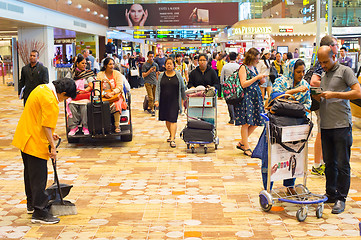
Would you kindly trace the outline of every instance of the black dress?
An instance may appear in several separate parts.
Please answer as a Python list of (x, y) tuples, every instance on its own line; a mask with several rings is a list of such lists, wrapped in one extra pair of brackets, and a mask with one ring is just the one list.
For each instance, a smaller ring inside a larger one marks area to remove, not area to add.
[(166, 121), (174, 123), (178, 122), (177, 121), (179, 110), (179, 81), (176, 75), (172, 76), (174, 77), (169, 77), (164, 73), (160, 83), (160, 88), (159, 111), (159, 120), (162, 121)]

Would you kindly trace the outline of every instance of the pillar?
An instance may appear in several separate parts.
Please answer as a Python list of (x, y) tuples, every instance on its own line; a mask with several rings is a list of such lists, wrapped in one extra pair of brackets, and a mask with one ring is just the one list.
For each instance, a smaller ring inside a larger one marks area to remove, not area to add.
[[(29, 43), (34, 40), (43, 42), (46, 45), (42, 53), (41, 51), (39, 58), (39, 62), (48, 68), (49, 74), (49, 81), (57, 80), (54, 78), (56, 77), (55, 68), (53, 65), (54, 51), (54, 31), (53, 27), (43, 26), (45, 27), (18, 27), (18, 42), (23, 42), (25, 41)], [(19, 69), (21, 69), (24, 65), (19, 55)], [(29, 56), (31, 51), (33, 49), (29, 49)]]

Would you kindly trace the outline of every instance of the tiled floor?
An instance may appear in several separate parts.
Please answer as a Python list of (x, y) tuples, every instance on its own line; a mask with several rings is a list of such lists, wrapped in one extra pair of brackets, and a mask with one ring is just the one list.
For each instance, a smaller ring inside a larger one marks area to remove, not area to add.
[[(178, 136), (176, 140), (177, 148), (173, 150), (166, 141), (168, 135), (164, 124), (142, 111), (142, 102), (145, 92), (145, 88), (132, 90), (134, 140), (128, 143), (107, 141), (75, 144), (69, 144), (65, 141), (60, 145), (58, 164), (61, 182), (75, 185), (67, 198), (77, 205), (78, 214), (73, 216), (62, 216), (60, 224), (48, 226), (30, 223), (31, 215), (26, 214), (26, 206), (22, 174), (23, 168), (19, 151), (10, 145), (22, 109), (22, 105), (12, 87), (0, 84), (0, 239), (185, 239), (189, 240), (210, 239), (297, 239), (343, 238), (347, 239), (359, 237), (359, 223), (361, 219), (361, 159), (361, 131), (355, 128), (351, 162), (352, 168), (352, 179), (351, 188), (345, 212), (339, 215), (330, 214), (330, 205), (326, 204), (322, 219), (315, 218), (315, 209), (311, 207), (306, 221), (301, 223), (296, 220), (295, 213), (299, 207), (295, 205), (276, 203), (270, 212), (263, 212), (260, 207), (258, 194), (262, 190), (260, 170), (260, 160), (248, 158), (234, 148), (240, 137), (240, 128), (229, 124), (224, 101), (218, 101), (218, 133), (221, 142), (217, 151), (212, 146), (206, 155), (199, 148), (195, 154), (186, 149), (186, 145)], [(307, 187), (314, 193), (324, 193), (325, 177), (309, 175)], [(57, 132), (65, 139), (63, 108), (62, 103)], [(261, 129), (257, 129), (256, 133), (251, 137), (252, 147), (256, 145)], [(181, 116), (178, 125), (178, 133), (185, 124), (185, 116)], [(310, 140), (309, 159), (313, 160), (312, 149), (314, 138)], [(49, 161), (49, 184), (51, 184), (53, 172)], [(297, 179), (297, 183), (301, 183), (303, 179)]]

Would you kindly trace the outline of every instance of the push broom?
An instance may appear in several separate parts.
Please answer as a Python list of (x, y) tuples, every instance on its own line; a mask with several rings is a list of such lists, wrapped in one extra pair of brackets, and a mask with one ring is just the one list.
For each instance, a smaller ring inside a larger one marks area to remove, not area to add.
[[(57, 189), (60, 197), (60, 199), (56, 199), (49, 202), (50, 206), (51, 205), (50, 209), (50, 213), (54, 216), (77, 215), (77, 210), (75, 204), (71, 203), (70, 201), (66, 200), (63, 199), (63, 193), (62, 193), (60, 185), (56, 168), (56, 159), (52, 158), (51, 158), (54, 171), (54, 175), (55, 181), (57, 185)], [(60, 144), (61, 139), (59, 139), (57, 146)], [(50, 151), (50, 145), (49, 147), (49, 153)]]

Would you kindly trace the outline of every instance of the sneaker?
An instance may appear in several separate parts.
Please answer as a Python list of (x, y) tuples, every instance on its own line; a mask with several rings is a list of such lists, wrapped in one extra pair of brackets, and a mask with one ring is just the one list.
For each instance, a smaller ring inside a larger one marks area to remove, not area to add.
[(90, 133), (88, 129), (89, 128), (85, 128), (83, 127), (82, 131), (84, 135), (89, 135)]
[(151, 109), (147, 109), (147, 112), (151, 114), (152, 112), (152, 110)]
[(234, 124), (234, 120), (230, 120), (228, 123), (228, 124), (232, 124), (233, 125)]
[(34, 212), (34, 208), (31, 206), (27, 206), (27, 214), (33, 214)]
[(78, 127), (75, 128), (70, 130), (68, 134), (69, 136), (73, 136), (79, 131)]
[(46, 216), (34, 216), (34, 213), (31, 220), (32, 223), (51, 224), (56, 224), (60, 222), (60, 219), (56, 217), (55, 218), (52, 214), (48, 213), (46, 214), (44, 215)]
[(155, 111), (151, 111), (151, 116), (155, 116)]
[(321, 167), (316, 168), (313, 166), (312, 167), (311, 174), (323, 176), (324, 174), (324, 167), (322, 167), (324, 165), (319, 166)]

